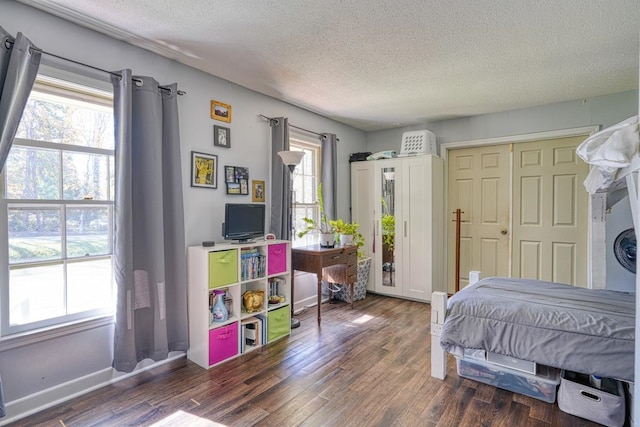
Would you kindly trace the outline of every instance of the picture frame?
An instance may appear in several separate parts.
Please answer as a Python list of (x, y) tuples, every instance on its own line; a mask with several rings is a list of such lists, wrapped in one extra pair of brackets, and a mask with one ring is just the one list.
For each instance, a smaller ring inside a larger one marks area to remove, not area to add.
[(265, 202), (265, 181), (259, 180), (252, 180), (252, 202)]
[(226, 148), (231, 148), (230, 128), (216, 125), (214, 125), (214, 146)]
[(225, 165), (224, 169), (225, 171), (225, 181), (227, 189), (227, 194), (238, 195), (249, 195), (249, 172), (248, 168), (244, 167), (233, 166)]
[(232, 182), (234, 183), (227, 183), (227, 194), (236, 195), (240, 195), (241, 193), (240, 183), (236, 182)]
[(217, 179), (218, 159), (217, 155), (210, 154), (192, 151), (191, 154), (191, 186), (194, 187), (216, 189), (217, 187)]
[(211, 100), (211, 118), (217, 120), (229, 123), (231, 122), (232, 113), (232, 109), (230, 105), (215, 100)]
[(235, 171), (235, 167), (233, 166), (225, 166), (225, 182), (228, 183), (236, 182)]

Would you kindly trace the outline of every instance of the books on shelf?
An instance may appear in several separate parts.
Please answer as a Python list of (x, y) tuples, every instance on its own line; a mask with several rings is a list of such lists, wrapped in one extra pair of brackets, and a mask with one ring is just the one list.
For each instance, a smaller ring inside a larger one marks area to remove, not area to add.
[(241, 320), (241, 353), (242, 353), (261, 346), (266, 343), (265, 339), (266, 335), (266, 317), (259, 315)]
[(250, 249), (243, 249), (241, 252), (241, 280), (248, 280), (260, 278), (265, 276), (266, 266), (266, 256), (262, 255), (257, 248), (252, 248)]

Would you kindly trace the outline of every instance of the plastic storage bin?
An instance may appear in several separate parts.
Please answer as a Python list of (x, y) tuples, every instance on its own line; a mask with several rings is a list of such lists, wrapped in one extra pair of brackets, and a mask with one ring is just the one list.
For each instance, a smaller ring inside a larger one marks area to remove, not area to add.
[(209, 252), (209, 288), (216, 288), (232, 284), (238, 281), (238, 267), (237, 250), (222, 250), (224, 251)]
[(462, 377), (474, 380), (500, 388), (535, 398), (550, 403), (555, 402), (557, 387), (560, 381), (559, 370), (538, 364), (538, 371), (537, 375), (530, 374), (525, 372), (513, 370), (499, 365), (493, 365), (483, 360), (475, 359), (456, 358), (458, 375)]
[(268, 343), (290, 333), (290, 312), (291, 308), (288, 306), (287, 306), (267, 312), (267, 327)]
[(561, 375), (561, 381), (558, 394), (558, 407), (564, 412), (608, 426), (623, 426), (625, 421), (625, 393), (621, 382), (612, 379), (602, 378), (600, 390), (589, 386), (589, 376), (568, 371), (563, 371)]
[(209, 364), (212, 365), (227, 359), (238, 354), (238, 325), (237, 322), (221, 327), (209, 330)]
[(282, 273), (287, 271), (287, 257), (286, 244), (274, 244), (268, 246), (268, 275)]

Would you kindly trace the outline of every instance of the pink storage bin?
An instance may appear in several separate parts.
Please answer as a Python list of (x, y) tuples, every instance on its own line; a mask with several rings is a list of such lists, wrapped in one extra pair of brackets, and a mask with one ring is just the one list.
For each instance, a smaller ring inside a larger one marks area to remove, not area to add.
[(238, 326), (236, 321), (234, 323), (210, 330), (209, 333), (209, 364), (212, 365), (222, 361), (238, 354)]
[(274, 244), (268, 246), (268, 275), (286, 272), (287, 270), (287, 255), (286, 244), (285, 243), (281, 244)]

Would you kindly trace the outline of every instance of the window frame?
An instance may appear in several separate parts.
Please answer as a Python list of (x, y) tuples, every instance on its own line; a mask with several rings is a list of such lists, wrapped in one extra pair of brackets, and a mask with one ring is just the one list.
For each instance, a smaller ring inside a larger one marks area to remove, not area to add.
[[(289, 149), (296, 151), (311, 151), (315, 157), (312, 162), (312, 174), (302, 175), (299, 170), (300, 165), (296, 166), (293, 175), (294, 183), (293, 187), (296, 188), (296, 180), (300, 179), (304, 176), (311, 177), (312, 181), (312, 192), (313, 202), (309, 203), (299, 202), (293, 197), (292, 208), (294, 213), (293, 218), (296, 218), (295, 212), (299, 208), (312, 211), (312, 217), (317, 222), (320, 216), (319, 202), (317, 198), (317, 189), (320, 181), (321, 165), (321, 146), (319, 140), (307, 136), (296, 132), (291, 132), (289, 139)], [(292, 245), (297, 246), (303, 246), (312, 244), (317, 241), (317, 235), (314, 231), (299, 239), (296, 234), (302, 230), (296, 225), (294, 220), (292, 239)]]
[[(109, 259), (113, 263), (113, 236), (115, 231), (113, 222), (115, 207), (114, 171), (116, 161), (114, 140), (114, 148), (99, 148), (39, 140), (15, 138), (12, 147), (23, 147), (27, 149), (43, 149), (56, 151), (61, 163), (65, 153), (106, 156), (106, 196), (101, 199), (64, 199), (63, 175), (61, 170), (58, 199), (7, 199), (7, 167), (0, 174), (0, 246), (0, 328), (0, 348), (7, 348), (7, 342), (12, 342), (11, 347), (16, 345), (13, 341), (31, 343), (40, 339), (48, 339), (53, 333), (57, 336), (79, 328), (92, 327), (108, 322), (112, 323), (115, 309), (113, 304), (69, 314), (66, 298), (64, 305), (65, 315), (55, 316), (18, 325), (10, 325), (10, 270), (49, 265), (63, 265), (64, 291), (65, 296), (70, 285), (67, 278), (66, 266), (85, 261), (92, 261)], [(60, 258), (49, 260), (25, 261), (17, 263), (9, 263), (9, 232), (8, 215), (11, 208), (31, 207), (35, 209), (48, 207), (60, 209), (60, 237), (62, 244)], [(45, 65), (40, 68), (33, 90), (43, 93), (62, 96), (73, 101), (86, 102), (109, 108), (113, 112), (113, 99), (112, 86), (106, 77), (98, 78), (93, 76), (60, 70)], [(83, 207), (106, 208), (109, 222), (107, 229), (108, 248), (106, 253), (80, 257), (67, 254), (66, 249), (70, 240), (67, 231), (66, 215), (68, 209), (78, 209)], [(110, 293), (113, 299), (116, 291), (114, 277), (112, 273)]]

